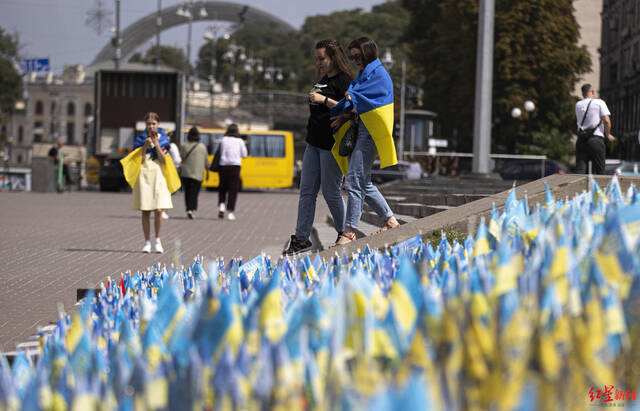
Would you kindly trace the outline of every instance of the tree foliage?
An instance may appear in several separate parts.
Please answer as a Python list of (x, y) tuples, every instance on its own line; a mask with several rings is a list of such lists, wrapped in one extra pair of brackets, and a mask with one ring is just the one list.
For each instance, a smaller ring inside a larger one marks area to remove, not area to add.
[(0, 123), (5, 123), (5, 114), (10, 113), (16, 102), (22, 95), (22, 82), (21, 76), (16, 68), (19, 62), (18, 53), (18, 43), (17, 39), (0, 28)]
[[(492, 149), (499, 152), (510, 151), (518, 147), (559, 157), (562, 152), (571, 151), (570, 136), (575, 127), (574, 110), (575, 99), (571, 95), (579, 76), (590, 70), (590, 60), (585, 47), (578, 47), (579, 28), (574, 16), (571, 2), (558, 2), (554, 0), (496, 0), (495, 13), (493, 112), (494, 123)], [(421, 66), (424, 74), (425, 106), (438, 112), (445, 137), (458, 133), (458, 150), (470, 151), (472, 147), (478, 8), (478, 0), (404, 0), (403, 4), (412, 15), (405, 38), (409, 44), (410, 53), (415, 63)], [(533, 100), (537, 108), (525, 121), (511, 119), (510, 114), (512, 107), (522, 107), (525, 100)], [(554, 135), (551, 142), (547, 135)]]
[(179, 71), (186, 72), (189, 66), (184, 50), (171, 46), (159, 45), (159, 56), (158, 53), (158, 46), (152, 45), (144, 54), (136, 53), (128, 60), (133, 63), (156, 64), (157, 59), (157, 64), (171, 68)]
[[(392, 53), (396, 63), (392, 69), (392, 77), (397, 78), (399, 84), (401, 66), (399, 62), (407, 57), (401, 45), (402, 29), (409, 17), (408, 12), (396, 2), (388, 2), (373, 7), (371, 12), (365, 12), (360, 9), (336, 12), (308, 17), (299, 32), (283, 32), (279, 27), (262, 24), (245, 24), (236, 28), (229, 40), (221, 38), (206, 44), (199, 50), (196, 71), (200, 77), (206, 78), (210, 74), (212, 49), (216, 51), (216, 81), (228, 81), (232, 73), (242, 88), (246, 88), (251, 79), (254, 87), (278, 88), (305, 93), (318, 78), (313, 57), (313, 47), (317, 41), (326, 38), (337, 38), (345, 48), (351, 40), (366, 34), (375, 39), (379, 46), (381, 54), (388, 48)], [(225, 59), (224, 55), (232, 43), (243, 47), (246, 55), (262, 61), (264, 67), (278, 67), (283, 75), (283, 81), (271, 83), (264, 80), (264, 73), (252, 72), (253, 77), (249, 79), (249, 72), (244, 69), (246, 63), (233, 59)]]

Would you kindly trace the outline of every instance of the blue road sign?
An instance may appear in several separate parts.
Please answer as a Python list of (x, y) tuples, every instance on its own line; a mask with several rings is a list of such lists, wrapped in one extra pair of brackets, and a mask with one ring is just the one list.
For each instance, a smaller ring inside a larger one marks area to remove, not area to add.
[(33, 59), (23, 59), (23, 70), (25, 73), (32, 72), (50, 72), (50, 62), (49, 58), (43, 58), (39, 59), (35, 58)]

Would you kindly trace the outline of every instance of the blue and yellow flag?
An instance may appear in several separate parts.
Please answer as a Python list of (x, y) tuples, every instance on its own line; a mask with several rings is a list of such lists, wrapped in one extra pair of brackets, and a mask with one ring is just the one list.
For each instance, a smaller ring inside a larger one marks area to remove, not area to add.
[[(389, 167), (398, 163), (393, 135), (394, 107), (393, 84), (389, 75), (378, 58), (367, 65), (352, 82), (348, 90), (351, 97), (351, 101), (343, 99), (335, 106), (331, 110), (332, 115), (354, 108), (374, 141), (381, 163), (381, 168)], [(334, 133), (335, 144), (332, 149), (333, 154), (344, 175), (346, 175), (348, 167), (348, 158), (338, 155), (340, 142), (351, 124), (349, 120)]]
[[(139, 177), (142, 160), (142, 151), (143, 147), (139, 147), (120, 160), (123, 170), (125, 179), (131, 188), (133, 189)], [(163, 169), (164, 174), (170, 193), (173, 193), (179, 189), (181, 185), (180, 178), (170, 155), (167, 153), (165, 156), (165, 161)]]

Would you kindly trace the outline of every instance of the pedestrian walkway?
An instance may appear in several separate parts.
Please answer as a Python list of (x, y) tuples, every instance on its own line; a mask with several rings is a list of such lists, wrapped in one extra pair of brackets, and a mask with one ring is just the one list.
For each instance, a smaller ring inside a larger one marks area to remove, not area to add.
[[(264, 252), (278, 258), (295, 228), (298, 196), (298, 191), (246, 192), (240, 193), (236, 213), (237, 221), (220, 220), (217, 216), (217, 193), (203, 191), (200, 196), (199, 209), (196, 220), (188, 220), (185, 214), (183, 194), (173, 195), (174, 209), (167, 211), (171, 218), (164, 221), (162, 236), (165, 254), (144, 254), (140, 252), (144, 242), (139, 213), (130, 209), (130, 195), (121, 193), (75, 192), (62, 194), (52, 193), (0, 193), (0, 309), (0, 351), (13, 351), (16, 344), (25, 341), (41, 327), (57, 320), (57, 304), (62, 303), (69, 312), (76, 299), (76, 290), (82, 288), (94, 288), (109, 277), (118, 279), (124, 270), (143, 270), (157, 262), (168, 264), (176, 260), (181, 264), (190, 262), (195, 255), (202, 255), (208, 259), (219, 257), (229, 258), (242, 256), (246, 260)], [(316, 223), (321, 229), (323, 244), (335, 241), (335, 232), (326, 229), (328, 210), (320, 195), (317, 204)]]

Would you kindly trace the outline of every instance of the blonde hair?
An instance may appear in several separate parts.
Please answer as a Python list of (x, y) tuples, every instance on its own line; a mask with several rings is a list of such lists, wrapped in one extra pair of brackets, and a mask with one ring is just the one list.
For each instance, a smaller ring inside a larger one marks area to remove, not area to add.
[(145, 122), (151, 119), (151, 120), (155, 120), (156, 122), (160, 122), (160, 118), (158, 114), (154, 112), (147, 112), (144, 117), (144, 120)]

